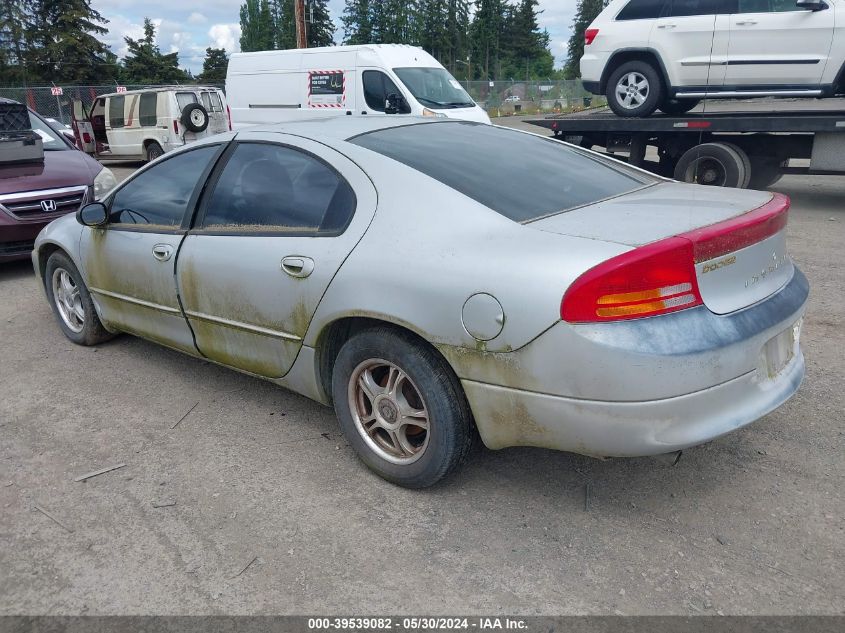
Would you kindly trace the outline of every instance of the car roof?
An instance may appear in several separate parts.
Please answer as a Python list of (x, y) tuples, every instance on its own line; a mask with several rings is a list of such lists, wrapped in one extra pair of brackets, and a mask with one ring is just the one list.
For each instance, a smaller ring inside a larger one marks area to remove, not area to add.
[(177, 85), (173, 86), (165, 86), (153, 87), (141, 89), (129, 90), (119, 93), (115, 92), (111, 93), (105, 93), (97, 95), (98, 98), (122, 96), (153, 92), (185, 92), (208, 91), (221, 91), (220, 88), (213, 86), (188, 85), (180, 86)]
[(259, 125), (242, 128), (239, 133), (251, 132), (282, 133), (312, 138), (320, 137), (325, 139), (346, 140), (358, 135), (390, 128), (415, 125), (463, 124), (484, 125), (455, 119), (447, 120), (419, 116), (371, 115), (355, 117), (340, 116), (332, 117), (322, 117), (269, 125)]

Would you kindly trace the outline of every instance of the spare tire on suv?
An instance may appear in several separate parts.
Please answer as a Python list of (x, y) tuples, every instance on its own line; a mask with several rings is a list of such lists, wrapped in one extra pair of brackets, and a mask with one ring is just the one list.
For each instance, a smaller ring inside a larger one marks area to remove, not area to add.
[(196, 133), (204, 132), (207, 128), (209, 123), (209, 115), (204, 106), (198, 103), (190, 103), (183, 108), (181, 118), (181, 122), (187, 130)]

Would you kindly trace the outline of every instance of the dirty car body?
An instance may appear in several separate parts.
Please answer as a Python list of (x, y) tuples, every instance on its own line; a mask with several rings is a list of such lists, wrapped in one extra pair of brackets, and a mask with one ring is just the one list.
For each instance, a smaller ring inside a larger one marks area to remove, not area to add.
[[(129, 333), (267, 379), (336, 408), (342, 423), (351, 409), (363, 440), (362, 459), (381, 475), (405, 485), (429, 485), (449, 471), (441, 462), (438, 472), (403, 481), (401, 472), (422, 468), (420, 453), (445, 450), (438, 435), (440, 400), (468, 406), (474, 425), (487, 447), (538, 446), (603, 457), (662, 454), (703, 443), (757, 420), (787, 400), (798, 388), (805, 370), (798, 337), (809, 284), (785, 252), (786, 197), (772, 194), (678, 184), (538, 135), (466, 122), (400, 121), (374, 117), (301, 122), (212, 137), (154, 162), (122, 185), (106, 201), (108, 221), (89, 227), (70, 217), (55, 221), (39, 235), (32, 261), (50, 293), (49, 258), (60, 251), (72, 261), (106, 331)], [(430, 394), (412, 356), (390, 356), (369, 339), (369, 356), (349, 356), (350, 340), (375, 327), (394, 334), (438, 371)], [(348, 364), (345, 356), (383, 361), (384, 371), (362, 362), (339, 385), (336, 375)], [(496, 158), (506, 146), (511, 159), (505, 166)], [(408, 414), (419, 426), (399, 426)]]

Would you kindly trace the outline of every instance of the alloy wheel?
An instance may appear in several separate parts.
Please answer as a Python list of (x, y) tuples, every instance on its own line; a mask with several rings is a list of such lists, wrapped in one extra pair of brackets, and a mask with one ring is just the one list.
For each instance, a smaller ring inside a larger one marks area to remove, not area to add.
[(407, 465), (419, 459), (427, 448), (430, 436), (429, 415), (421, 394), (408, 375), (396, 364), (380, 359), (370, 359), (359, 364), (352, 373), (348, 385), (348, 402), (356, 428), (369, 447), (380, 457), (394, 464)]
[(52, 277), (52, 286), (54, 302), (65, 325), (75, 333), (81, 332), (85, 322), (85, 313), (79, 289), (72, 277), (66, 269), (59, 267), (54, 270)]
[(627, 109), (634, 109), (642, 105), (648, 97), (650, 89), (649, 81), (643, 74), (633, 71), (622, 76), (617, 83), (616, 90), (616, 95), (618, 103), (623, 107)]

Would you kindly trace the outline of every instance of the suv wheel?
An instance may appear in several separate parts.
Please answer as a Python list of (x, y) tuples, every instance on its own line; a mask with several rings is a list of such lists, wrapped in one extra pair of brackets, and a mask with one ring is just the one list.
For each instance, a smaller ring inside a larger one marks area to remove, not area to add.
[(623, 64), (610, 75), (606, 88), (606, 95), (609, 106), (614, 113), (622, 117), (642, 117), (651, 115), (663, 100), (663, 88), (661, 79), (659, 74), (651, 64), (644, 61), (636, 60)]

